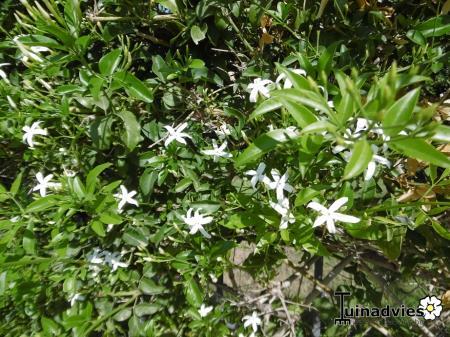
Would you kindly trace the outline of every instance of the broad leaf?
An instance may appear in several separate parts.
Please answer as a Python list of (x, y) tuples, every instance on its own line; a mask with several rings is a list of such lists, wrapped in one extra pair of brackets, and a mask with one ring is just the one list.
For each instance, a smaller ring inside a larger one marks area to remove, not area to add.
[(369, 163), (372, 159), (373, 155), (372, 149), (367, 141), (363, 139), (355, 143), (350, 160), (347, 164), (344, 171), (344, 175), (343, 179), (349, 179), (359, 175), (366, 169)]

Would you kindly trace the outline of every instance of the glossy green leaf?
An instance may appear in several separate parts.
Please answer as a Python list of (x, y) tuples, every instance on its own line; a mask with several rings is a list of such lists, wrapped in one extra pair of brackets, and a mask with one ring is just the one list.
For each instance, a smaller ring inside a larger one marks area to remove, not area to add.
[(263, 115), (269, 112), (280, 109), (283, 105), (278, 99), (274, 99), (273, 98), (265, 100), (261, 103), (257, 107), (249, 117), (249, 121), (255, 118)]
[(243, 153), (236, 158), (235, 163), (236, 166), (243, 166), (257, 160), (264, 154), (274, 149), (278, 145), (289, 141), (295, 139), (299, 138), (299, 132), (289, 129), (278, 129), (269, 132), (258, 137), (250, 146), (245, 149)]
[(428, 20), (422, 23), (415, 27), (415, 29), (421, 32), (423, 36), (427, 38), (432, 37), (436, 37), (446, 35), (450, 33), (450, 18), (449, 14), (444, 16), (439, 16)]
[(200, 307), (200, 306), (203, 302), (203, 298), (204, 296), (197, 283), (192, 277), (188, 277), (184, 283), (185, 294), (187, 300), (192, 306), (196, 307)]
[(125, 71), (114, 74), (114, 79), (118, 81), (125, 89), (130, 95), (145, 102), (149, 103), (153, 102), (153, 94), (151, 90), (140, 80), (136, 77), (130, 73)]
[(190, 30), (190, 34), (193, 41), (196, 45), (206, 37), (206, 32), (202, 30), (199, 26), (195, 25), (193, 25)]
[(121, 53), (122, 53), (121, 49), (115, 49), (102, 57), (99, 62), (99, 67), (100, 73), (104, 76), (109, 76), (113, 74), (119, 65), (121, 60)]
[(17, 194), (20, 188), (22, 181), (23, 176), (23, 172), (20, 172), (15, 179), (12, 184), (10, 189), (10, 193), (14, 196)]
[(372, 160), (373, 154), (372, 150), (369, 144), (366, 140), (363, 139), (357, 142), (356, 142), (353, 148), (352, 153), (350, 160), (347, 164), (344, 171), (344, 175), (343, 179), (350, 179), (357, 176), (363, 172), (367, 167), (370, 161)]
[(420, 160), (442, 167), (446, 168), (450, 167), (450, 159), (445, 155), (437, 150), (431, 145), (425, 141), (421, 139), (414, 139), (409, 138), (401, 140), (393, 141), (388, 143), (390, 148), (409, 157)]
[(99, 236), (101, 237), (105, 237), (106, 235), (106, 234), (105, 230), (104, 225), (102, 222), (95, 220), (91, 222), (91, 227), (94, 232)]
[(140, 125), (136, 118), (134, 114), (128, 111), (124, 110), (117, 114), (122, 120), (124, 124), (126, 134), (125, 135), (125, 143), (129, 151), (133, 151), (141, 139), (140, 135), (141, 129)]
[(405, 126), (411, 119), (413, 111), (419, 99), (420, 89), (417, 88), (408, 93), (395, 102), (388, 110), (385, 115), (383, 121), (383, 127), (384, 133), (390, 136), (395, 135), (400, 131), (404, 129)]
[(96, 183), (97, 181), (97, 177), (106, 169), (111, 166), (111, 163), (105, 163), (100, 165), (99, 165), (94, 168), (90, 171), (89, 172), (86, 179), (86, 187), (87, 193), (93, 194), (92, 193), (94, 192)]
[(41, 212), (48, 209), (49, 208), (58, 205), (59, 198), (58, 197), (53, 195), (48, 195), (50, 196), (43, 197), (36, 200), (27, 206), (26, 211), (26, 212), (30, 213), (34, 213)]

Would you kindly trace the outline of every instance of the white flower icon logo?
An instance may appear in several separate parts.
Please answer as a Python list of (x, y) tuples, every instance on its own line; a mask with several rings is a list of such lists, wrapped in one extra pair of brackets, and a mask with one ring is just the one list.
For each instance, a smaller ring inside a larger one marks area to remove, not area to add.
[(421, 308), (424, 314), (424, 318), (427, 320), (433, 320), (440, 316), (442, 309), (441, 300), (434, 296), (428, 296), (420, 300), (419, 310)]

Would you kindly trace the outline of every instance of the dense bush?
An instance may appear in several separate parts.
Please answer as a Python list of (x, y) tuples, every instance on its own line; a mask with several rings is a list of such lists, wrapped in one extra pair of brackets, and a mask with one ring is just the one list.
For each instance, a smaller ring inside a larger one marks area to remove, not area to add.
[[(0, 3), (0, 107), (0, 334), (8, 336), (319, 336), (310, 329), (319, 315), (322, 336), (444, 336), (448, 311), (435, 321), (404, 319), (384, 326), (381, 320), (343, 327), (332, 324), (339, 311), (332, 290), (351, 290), (351, 302), (370, 306), (399, 305), (417, 306), (421, 297), (445, 294), (449, 283), (450, 200), (448, 36), (450, 32), (449, 1), (325, 1), (191, 1), (70, 0), (8, 1)], [(227, 283), (223, 276), (236, 269), (248, 272), (258, 286), (248, 292)], [(316, 291), (287, 298), (284, 293), (298, 277), (314, 281)], [(244, 245), (253, 251), (244, 263), (237, 265), (230, 252)], [(294, 273), (281, 283), (275, 281), (280, 265), (288, 265)], [(322, 262), (334, 265), (334, 272), (322, 278)]]

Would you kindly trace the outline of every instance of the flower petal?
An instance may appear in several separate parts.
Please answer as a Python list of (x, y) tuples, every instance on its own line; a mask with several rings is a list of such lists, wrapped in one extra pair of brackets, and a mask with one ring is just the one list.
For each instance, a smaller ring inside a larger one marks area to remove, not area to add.
[(348, 202), (348, 198), (346, 197), (342, 197), (337, 200), (329, 207), (329, 211), (332, 212), (336, 211), (337, 210), (342, 207), (342, 206)]

